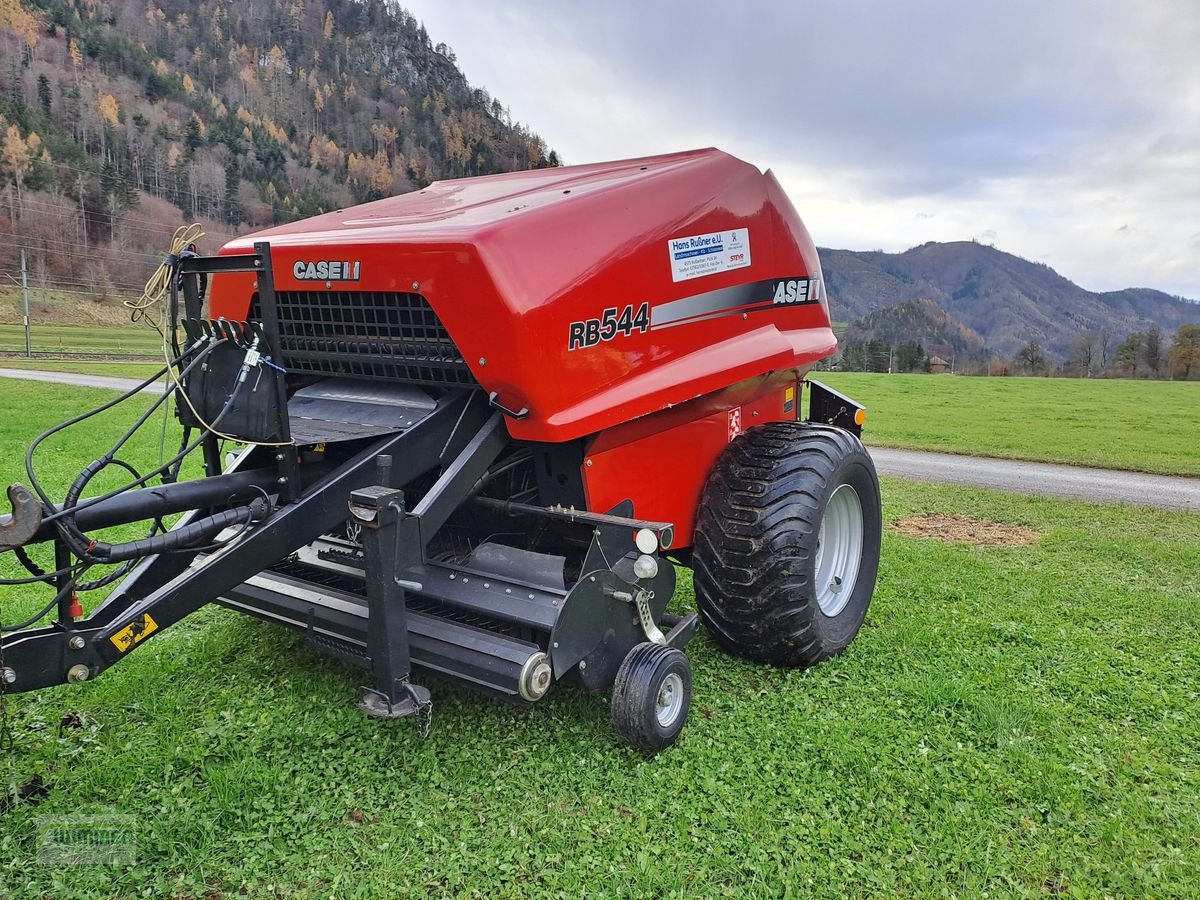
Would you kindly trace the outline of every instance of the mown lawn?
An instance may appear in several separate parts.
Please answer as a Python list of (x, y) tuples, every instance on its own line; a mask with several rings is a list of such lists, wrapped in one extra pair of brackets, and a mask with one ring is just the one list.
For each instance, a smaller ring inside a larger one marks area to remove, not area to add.
[[(697, 678), (692, 716), (678, 746), (648, 761), (621, 743), (609, 726), (607, 698), (560, 686), (532, 711), (517, 710), (431, 679), (436, 705), (429, 739), (420, 740), (411, 722), (366, 721), (353, 704), (363, 673), (308, 651), (298, 636), (213, 607), (153, 640), (95, 682), (9, 698), (17, 746), (0, 764), (0, 786), (10, 799), (37, 775), (51, 788), (41, 802), (17, 801), (0, 817), (0, 895), (72, 897), (580, 896), (979, 896), (983, 895), (1176, 896), (1195, 894), (1200, 854), (1200, 516), (1071, 503), (887, 480), (883, 485), (887, 520), (935, 510), (1036, 527), (1041, 539), (1028, 547), (984, 549), (886, 533), (879, 586), (865, 629), (847, 654), (808, 672), (774, 670), (725, 657), (702, 632), (689, 650)], [(138, 826), (137, 865), (118, 869), (45, 867), (34, 861), (39, 816), (107, 812), (133, 816)], [(19, 476), (17, 449), (28, 437), (97, 393), (30, 394), (0, 382), (0, 484)], [(49, 450), (46, 471), (59, 480), (98, 454), (106, 436)], [(36, 605), (26, 589), (0, 588), (0, 620), (11, 621)], [(156, 440), (140, 448), (143, 458), (157, 454)], [(69, 712), (82, 726), (59, 728)]]
[(1166, 382), (1094, 379), (1000, 378), (834, 372), (814, 374), (817, 378), (869, 407), (864, 437), (867, 444), (1054, 462), (1170, 474), (1200, 475), (1200, 455), (1195, 448), (1200, 429), (1200, 382)]

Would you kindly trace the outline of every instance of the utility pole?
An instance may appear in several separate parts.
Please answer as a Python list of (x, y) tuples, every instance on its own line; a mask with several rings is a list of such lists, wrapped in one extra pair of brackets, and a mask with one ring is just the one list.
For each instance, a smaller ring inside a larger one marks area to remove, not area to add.
[(25, 250), (21, 249), (21, 263), (23, 306), (23, 319), (25, 339), (26, 355), (27, 358), (32, 358), (31, 347), (29, 298), (27, 274), (26, 255)]

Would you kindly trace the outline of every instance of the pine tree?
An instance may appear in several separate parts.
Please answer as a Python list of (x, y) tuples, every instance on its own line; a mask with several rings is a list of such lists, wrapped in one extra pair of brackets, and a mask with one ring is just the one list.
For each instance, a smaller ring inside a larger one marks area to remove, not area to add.
[(49, 119), (52, 114), (52, 97), (49, 79), (45, 74), (40, 74), (37, 79), (37, 91), (38, 101), (44, 115)]

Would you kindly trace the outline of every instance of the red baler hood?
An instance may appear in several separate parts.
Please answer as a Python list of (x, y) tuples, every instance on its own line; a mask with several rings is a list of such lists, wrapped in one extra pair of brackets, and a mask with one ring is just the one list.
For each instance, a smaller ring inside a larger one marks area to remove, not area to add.
[[(248, 252), (256, 241), (270, 241), (277, 291), (343, 290), (421, 293), (435, 310), (481, 385), (511, 409), (529, 408), (528, 417), (508, 422), (513, 437), (530, 440), (567, 441), (770, 371), (806, 367), (837, 349), (824, 302), (819, 259), (810, 237), (774, 177), (713, 148), (625, 161), (438, 182), (422, 190), (263, 231), (228, 243), (222, 253)], [(218, 276), (213, 288), (212, 315), (244, 319), (253, 286), (236, 276)], [(320, 261), (352, 264), (344, 267), (308, 268)], [(688, 252), (681, 241), (693, 238), (699, 248)]]

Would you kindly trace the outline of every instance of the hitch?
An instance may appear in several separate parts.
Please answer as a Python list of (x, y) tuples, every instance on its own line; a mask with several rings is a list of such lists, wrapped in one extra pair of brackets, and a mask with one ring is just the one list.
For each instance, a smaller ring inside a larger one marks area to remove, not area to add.
[(38, 532), (42, 521), (42, 509), (40, 503), (24, 485), (15, 482), (7, 488), (7, 495), (13, 510), (12, 516), (6, 520), (0, 518), (0, 552), (24, 546), (29, 543)]

